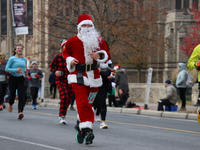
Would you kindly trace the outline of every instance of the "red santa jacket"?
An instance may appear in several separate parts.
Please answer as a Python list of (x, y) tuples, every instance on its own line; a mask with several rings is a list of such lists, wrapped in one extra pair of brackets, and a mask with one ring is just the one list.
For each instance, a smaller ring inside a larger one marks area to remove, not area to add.
[[(76, 71), (75, 66), (71, 68), (70, 64), (71, 62), (74, 58), (78, 60), (79, 62), (78, 66), (79, 65), (86, 64), (93, 64), (99, 62), (105, 62), (109, 60), (110, 58), (109, 50), (108, 49), (107, 45), (103, 39), (101, 37), (100, 44), (99, 42), (100, 49), (95, 52), (104, 54), (104, 58), (100, 60), (101, 59), (96, 60), (92, 59), (89, 55), (88, 57), (88, 51), (85, 50), (83, 43), (78, 37), (78, 35), (67, 40), (67, 42), (64, 50), (63, 51), (63, 56), (66, 60), (67, 66), (67, 68), (70, 73), (68, 76), (68, 83), (77, 83), (77, 77), (76, 79), (77, 73), (77, 69)], [(101, 77), (98, 69), (97, 69), (87, 72), (83, 72), (83, 75), (84, 85), (92, 87), (100, 87), (102, 84), (102, 79)]]

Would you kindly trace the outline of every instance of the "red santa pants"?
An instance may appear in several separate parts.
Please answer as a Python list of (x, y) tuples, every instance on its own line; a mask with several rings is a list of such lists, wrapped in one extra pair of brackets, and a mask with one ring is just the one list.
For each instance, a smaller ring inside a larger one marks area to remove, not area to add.
[(92, 124), (94, 121), (94, 113), (92, 109), (92, 105), (99, 88), (90, 88), (89, 86), (81, 85), (76, 84), (78, 83), (73, 83), (72, 86), (73, 89), (75, 94), (77, 107), (78, 112), (80, 121), (81, 122), (79, 126), (81, 128), (79, 129), (86, 128), (92, 128)]

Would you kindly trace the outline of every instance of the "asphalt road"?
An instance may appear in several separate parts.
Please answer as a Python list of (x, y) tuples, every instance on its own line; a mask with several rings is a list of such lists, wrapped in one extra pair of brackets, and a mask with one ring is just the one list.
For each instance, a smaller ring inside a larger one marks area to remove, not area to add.
[(6, 110), (0, 112), (0, 150), (84, 150), (88, 149), (95, 150), (163, 150), (198, 150), (200, 146), (200, 125), (195, 120), (175, 119), (167, 118), (125, 114), (111, 113), (107, 113), (107, 119), (108, 129), (99, 129), (99, 122), (95, 122), (93, 126), (95, 137), (93, 145), (76, 144), (74, 125), (75, 125), (77, 112), (75, 111), (68, 111), (67, 125), (60, 125), (58, 118), (58, 108), (50, 108), (40, 107), (36, 110), (32, 110), (30, 106), (26, 106), (24, 112), (25, 117), (21, 120), (17, 120), (17, 107), (15, 103), (13, 112), (10, 113)]

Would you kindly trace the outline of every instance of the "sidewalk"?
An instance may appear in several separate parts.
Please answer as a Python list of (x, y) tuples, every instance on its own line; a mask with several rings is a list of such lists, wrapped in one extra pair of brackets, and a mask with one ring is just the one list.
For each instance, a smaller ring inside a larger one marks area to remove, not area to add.
[[(177, 111), (172, 112), (168, 111), (157, 111), (157, 103), (149, 103), (148, 105), (148, 109), (146, 110), (142, 109), (144, 108), (144, 103), (135, 103), (140, 106), (140, 109), (136, 108), (129, 108), (111, 107), (107, 107), (107, 111), (110, 112), (118, 113), (131, 114), (142, 115), (153, 116), (171, 118), (186, 119), (193, 120), (197, 120), (197, 116), (196, 111), (198, 107), (197, 107), (190, 105), (186, 105), (186, 111)], [(42, 107), (59, 108), (60, 106), (59, 101), (61, 100), (57, 99), (44, 98), (43, 102), (40, 101), (42, 100), (38, 100), (39, 106)], [(178, 110), (179, 110), (181, 106), (179, 103), (178, 108)], [(74, 107), (76, 110), (76, 103), (74, 103)]]

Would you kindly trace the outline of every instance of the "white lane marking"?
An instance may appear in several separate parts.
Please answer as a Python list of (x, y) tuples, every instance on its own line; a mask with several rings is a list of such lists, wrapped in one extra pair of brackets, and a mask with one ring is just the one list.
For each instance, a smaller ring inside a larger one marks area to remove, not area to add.
[(38, 146), (47, 148), (57, 150), (66, 150), (64, 149), (59, 148), (46, 145), (35, 143), (22, 140), (20, 140), (16, 139), (3, 136), (0, 136), (0, 138), (9, 140), (13, 141), (20, 142), (33, 145), (37, 145)]

